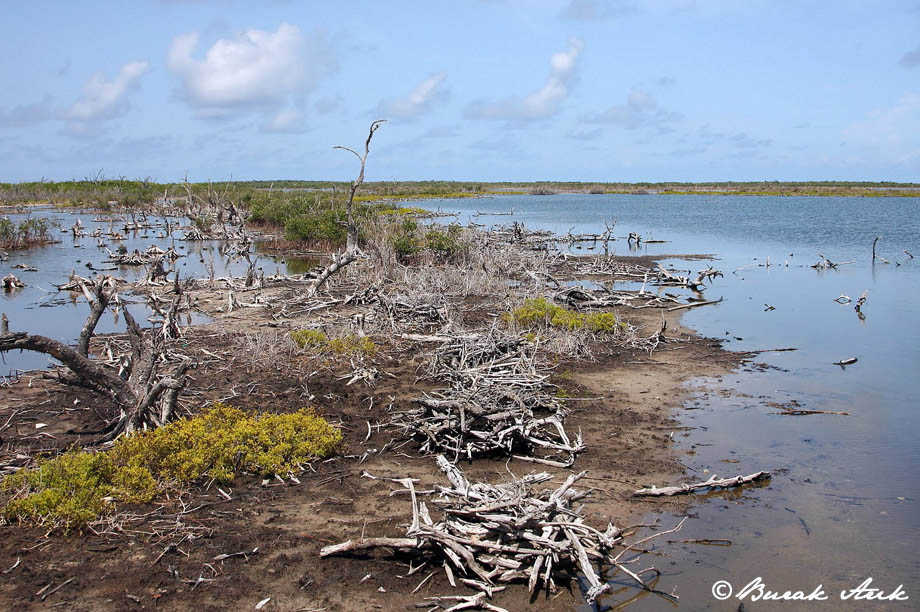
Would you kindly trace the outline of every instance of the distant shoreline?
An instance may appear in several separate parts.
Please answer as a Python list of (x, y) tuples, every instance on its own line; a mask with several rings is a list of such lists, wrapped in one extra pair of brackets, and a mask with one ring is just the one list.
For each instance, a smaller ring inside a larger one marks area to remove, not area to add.
[[(590, 194), (595, 195), (714, 195), (786, 197), (791, 196), (814, 197), (834, 196), (853, 197), (920, 197), (920, 183), (836, 181), (785, 182), (775, 181), (749, 182), (573, 182), (551, 181), (518, 182), (430, 181), (366, 181), (356, 202), (369, 204), (436, 199), (456, 199), (508, 195)], [(341, 200), (351, 184), (339, 181), (273, 180), (185, 183), (159, 183), (148, 180), (100, 179), (79, 181), (0, 183), (0, 206), (55, 205), (139, 209), (167, 200), (178, 201), (188, 197), (188, 190), (206, 198), (218, 195), (232, 200), (248, 202), (252, 198), (277, 198), (284, 200), (311, 194)]]

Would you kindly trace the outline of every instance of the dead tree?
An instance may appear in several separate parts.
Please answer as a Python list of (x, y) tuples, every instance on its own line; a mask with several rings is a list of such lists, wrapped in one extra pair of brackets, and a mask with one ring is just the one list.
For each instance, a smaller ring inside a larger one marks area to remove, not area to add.
[[(76, 348), (50, 338), (25, 332), (6, 332), (0, 336), (0, 353), (15, 350), (28, 350), (47, 354), (64, 364), (76, 376), (72, 382), (82, 384), (114, 400), (116, 410), (111, 425), (102, 440), (111, 440), (124, 433), (129, 433), (148, 427), (159, 427), (172, 419), (180, 392), (187, 383), (186, 373), (192, 361), (184, 356), (172, 357), (179, 362), (168, 374), (160, 371), (163, 363), (169, 363), (164, 335), (157, 330), (143, 332), (127, 309), (123, 309), (114, 279), (105, 276), (81, 283), (81, 288), (90, 303), (90, 313), (83, 327)], [(89, 341), (102, 314), (111, 307), (116, 316), (123, 315), (131, 348), (130, 353), (119, 359), (118, 370), (91, 359), (88, 354)], [(161, 324), (164, 329), (172, 328), (174, 322), (165, 321)], [(168, 313), (175, 315), (176, 309), (171, 309)]]
[(376, 120), (371, 124), (365, 144), (364, 154), (362, 155), (352, 149), (341, 146), (333, 147), (353, 153), (360, 162), (360, 169), (357, 178), (352, 182), (346, 209), (347, 221), (347, 234), (345, 251), (337, 256), (330, 265), (325, 268), (314, 280), (308, 292), (311, 298), (331, 276), (357, 259), (359, 255), (358, 242), (358, 232), (357, 225), (354, 219), (353, 202), (357, 190), (364, 180), (365, 166), (371, 140), (375, 132), (385, 120)]
[(876, 236), (872, 243), (872, 259), (873, 265), (877, 259), (883, 263), (888, 264), (888, 260), (876, 254), (876, 250), (877, 242), (880, 240), (881, 236)]

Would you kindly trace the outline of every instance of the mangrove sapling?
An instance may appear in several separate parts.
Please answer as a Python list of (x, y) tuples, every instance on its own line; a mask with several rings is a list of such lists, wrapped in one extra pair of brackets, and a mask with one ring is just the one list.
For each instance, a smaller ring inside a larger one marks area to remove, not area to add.
[[(50, 338), (25, 332), (8, 332), (0, 336), (0, 353), (12, 350), (28, 350), (47, 354), (61, 362), (71, 371), (75, 378), (68, 381), (84, 385), (115, 400), (116, 410), (112, 425), (103, 439), (110, 440), (145, 427), (159, 427), (172, 419), (180, 393), (187, 383), (186, 373), (192, 363), (189, 358), (171, 353), (165, 345), (166, 338), (171, 336), (177, 327), (178, 296), (169, 311), (159, 311), (165, 315), (160, 327), (144, 333), (118, 297), (116, 280), (108, 276), (99, 276), (91, 280), (81, 279), (79, 287), (90, 304), (91, 309), (82, 330), (76, 348)], [(110, 307), (116, 317), (123, 315), (131, 348), (130, 354), (121, 360), (121, 370), (117, 372), (89, 358), (88, 351), (89, 341), (102, 314)], [(175, 364), (169, 373), (163, 373), (160, 369), (171, 360)]]

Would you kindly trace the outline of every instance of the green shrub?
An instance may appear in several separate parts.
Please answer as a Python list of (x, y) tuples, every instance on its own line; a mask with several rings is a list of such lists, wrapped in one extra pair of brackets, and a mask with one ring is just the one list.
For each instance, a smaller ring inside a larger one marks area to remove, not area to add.
[(459, 225), (452, 224), (443, 229), (430, 228), (425, 237), (426, 247), (436, 254), (435, 255), (442, 259), (448, 260), (452, 259), (464, 250), (464, 245), (461, 241), (462, 229)]
[(51, 224), (47, 219), (38, 217), (28, 217), (18, 224), (3, 216), (0, 220), (0, 248), (11, 249), (22, 248), (51, 241), (49, 231)]
[(342, 434), (308, 408), (289, 414), (250, 414), (216, 401), (212, 407), (198, 416), (180, 420), (163, 427), (120, 438), (109, 450), (96, 453), (72, 450), (55, 458), (39, 461), (36, 467), (20, 471), (3, 479), (0, 489), (14, 494), (1, 511), (6, 519), (54, 525), (65, 530), (85, 525), (112, 508), (115, 502), (141, 503), (149, 501), (168, 487), (188, 484), (205, 477), (224, 482), (243, 472), (267, 475), (298, 471), (302, 463), (331, 455), (342, 442)]
[(327, 209), (314, 212), (301, 214), (289, 218), (284, 224), (285, 238), (289, 240), (302, 241), (324, 240), (342, 244), (347, 238), (346, 215), (345, 210)]
[(422, 251), (423, 247), (422, 243), (417, 234), (418, 230), (418, 224), (414, 219), (408, 218), (404, 218), (397, 228), (391, 239), (391, 243), (398, 260), (404, 262), (410, 257)]
[(383, 216), (393, 216), (397, 217), (410, 216), (430, 216), (431, 212), (425, 209), (417, 207), (386, 207), (378, 210), (376, 214)]
[(220, 481), (231, 481), (239, 471), (245, 471), (268, 475), (299, 470), (298, 465), (314, 458), (328, 456), (342, 440), (342, 434), (308, 408), (289, 414), (263, 414), (252, 416), (234, 407), (218, 402), (211, 409), (194, 418), (182, 420), (154, 430), (119, 440), (109, 453), (116, 465), (138, 469), (145, 468), (161, 482), (189, 483), (203, 476)]
[(301, 348), (314, 348), (318, 349), (323, 348), (327, 345), (329, 340), (327, 335), (322, 331), (310, 329), (293, 330), (290, 335), (293, 341)]

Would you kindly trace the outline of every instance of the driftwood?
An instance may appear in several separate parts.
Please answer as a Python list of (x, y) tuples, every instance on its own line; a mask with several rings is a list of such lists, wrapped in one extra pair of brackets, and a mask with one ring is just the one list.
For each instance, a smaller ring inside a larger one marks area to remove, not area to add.
[(633, 493), (634, 496), (671, 496), (690, 493), (697, 490), (712, 488), (729, 488), (763, 480), (770, 478), (770, 472), (766, 471), (761, 471), (746, 476), (740, 475), (732, 478), (720, 479), (715, 474), (708, 480), (703, 482), (660, 488), (654, 486), (638, 490)]
[(623, 532), (611, 523), (602, 531), (587, 524), (575, 502), (586, 497), (590, 492), (577, 490), (572, 486), (587, 473), (570, 474), (557, 488), (535, 491), (535, 486), (552, 478), (547, 472), (531, 474), (504, 484), (471, 483), (459, 468), (442, 456), (437, 456), (437, 464), (450, 482), (450, 486), (439, 486), (433, 504), (442, 510), (441, 520), (434, 521), (412, 478), (388, 479), (405, 487), (411, 496), (413, 516), (405, 538), (364, 538), (324, 547), (319, 553), (322, 557), (383, 547), (409, 552), (416, 551), (428, 557), (432, 567), (443, 564), (449, 580), (454, 583), (454, 572), (471, 577), (460, 581), (489, 596), (496, 590), (495, 583), (527, 583), (531, 594), (542, 586), (554, 593), (557, 589), (555, 579), (561, 572), (574, 580), (580, 573), (589, 585), (585, 599), (591, 604), (611, 587), (602, 577), (604, 566), (621, 569), (643, 589), (654, 590), (638, 575), (627, 568), (621, 557), (636, 546), (656, 537), (679, 530), (684, 520), (675, 527), (629, 544), (625, 543)]
[(878, 236), (873, 240), (872, 247), (872, 258), (873, 264), (877, 260), (888, 265), (889, 261), (884, 258), (876, 254), (876, 248), (877, 244), (881, 237), (882, 236)]
[(716, 277), (723, 277), (722, 272), (710, 266), (706, 269), (698, 271), (696, 279), (677, 275), (667, 270), (659, 263), (654, 281), (659, 284), (685, 287), (698, 292), (705, 290), (705, 280), (711, 280)]
[(719, 303), (723, 301), (723, 297), (721, 297), (717, 300), (714, 300), (695, 302), (690, 303), (668, 308), (668, 312), (695, 308), (697, 307), (715, 304)]
[(551, 394), (556, 388), (547, 382), (548, 375), (537, 373), (534, 349), (517, 337), (504, 337), (491, 333), (452, 338), (433, 351), (429, 372), (431, 376), (450, 385), (413, 400), (418, 407), (394, 416), (390, 423), (418, 441), (423, 452), (450, 454), (455, 460), (488, 455), (512, 456), (524, 460), (566, 467), (574, 462), (575, 455), (584, 448), (581, 433), (573, 438), (565, 431), (564, 422), (567, 412), (562, 402)]
[(25, 287), (25, 283), (19, 280), (14, 274), (9, 274), (4, 276), (0, 282), (2, 284), (2, 288), (7, 291), (20, 288)]

